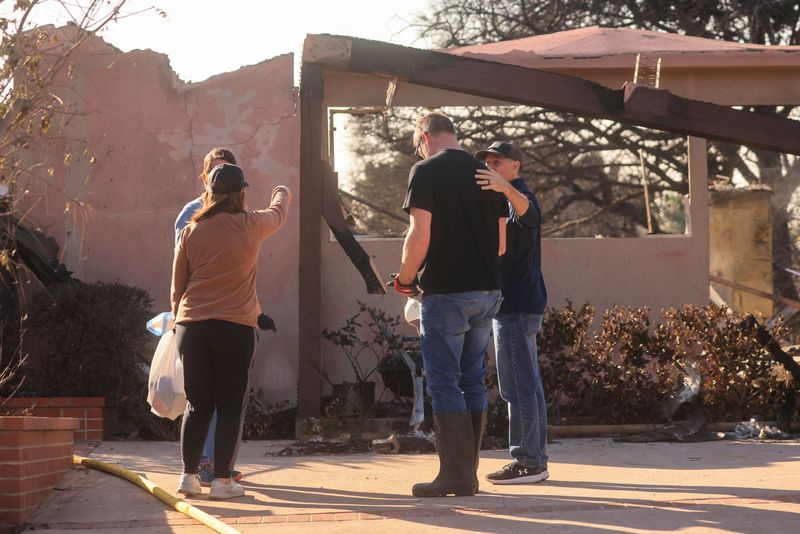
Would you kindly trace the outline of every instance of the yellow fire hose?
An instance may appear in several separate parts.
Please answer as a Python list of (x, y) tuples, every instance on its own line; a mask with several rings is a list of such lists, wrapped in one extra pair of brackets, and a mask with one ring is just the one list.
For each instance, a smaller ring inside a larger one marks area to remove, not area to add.
[(242, 534), (239, 530), (233, 528), (216, 518), (176, 497), (172, 495), (150, 481), (133, 472), (118, 466), (79, 456), (73, 455), (73, 464), (106, 472), (121, 477), (146, 490), (162, 501), (176, 510), (202, 523), (220, 534)]

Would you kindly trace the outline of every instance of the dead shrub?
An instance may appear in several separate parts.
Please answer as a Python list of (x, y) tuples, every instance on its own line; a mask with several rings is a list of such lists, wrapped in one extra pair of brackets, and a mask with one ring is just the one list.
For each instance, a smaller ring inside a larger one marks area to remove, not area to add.
[[(740, 421), (755, 417), (772, 421), (777, 417), (783, 392), (794, 385), (787, 383), (785, 374), (775, 372), (775, 364), (770, 355), (751, 334), (743, 330), (740, 324), (744, 316), (716, 306), (701, 307), (690, 305), (662, 310), (658, 321), (651, 325), (649, 309), (613, 306), (605, 312), (596, 328), (592, 330), (595, 311), (588, 303), (577, 309), (570, 301), (563, 309), (548, 308), (538, 339), (539, 358), (550, 424), (603, 424), (658, 423), (680, 418), (694, 410), (701, 409), (710, 421)], [(498, 396), (497, 405), (492, 406), (490, 427), (498, 436), (507, 430), (505, 403)], [(679, 398), (686, 394), (693, 376), (699, 379), (700, 389), (690, 401), (682, 403)], [(785, 333), (779, 322), (769, 332), (779, 340)]]

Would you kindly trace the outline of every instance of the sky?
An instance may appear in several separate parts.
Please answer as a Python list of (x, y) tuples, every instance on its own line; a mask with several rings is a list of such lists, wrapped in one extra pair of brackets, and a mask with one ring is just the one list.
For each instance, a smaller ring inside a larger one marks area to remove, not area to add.
[(234, 70), (244, 65), (254, 64), (284, 53), (295, 52), (297, 63), (306, 33), (327, 33), (374, 39), (412, 46), (425, 47), (424, 43), (415, 39), (414, 31), (406, 30), (412, 15), (428, 6), (430, 0), (377, 0), (367, 1), (345, 0), (294, 0), (286, 2), (269, 0), (128, 0), (125, 9), (130, 14), (154, 5), (167, 14), (164, 18), (153, 11), (136, 14), (113, 23), (99, 34), (107, 41), (124, 51), (148, 48), (168, 55), (173, 68), (183, 81), (201, 81), (213, 75)]
[[(310, 33), (325, 33), (365, 38), (424, 48), (429, 47), (409, 26), (413, 16), (427, 8), (433, 0), (293, 0), (286, 2), (271, 0), (126, 0), (120, 19), (111, 23), (98, 34), (106, 41), (125, 52), (136, 49), (147, 49), (167, 54), (172, 68), (181, 79), (187, 82), (200, 82), (214, 75), (235, 70), (243, 66), (255, 64), (286, 53), (295, 53), (295, 81), (299, 80), (300, 57), (305, 36)], [(83, 2), (43, 0), (36, 10), (36, 16), (30, 23), (63, 25), (71, 20), (63, 5), (72, 6)], [(351, 162), (347, 129), (342, 123), (338, 129), (340, 133), (336, 149), (337, 170), (346, 176)], [(0, 5), (0, 16), (8, 13), (12, 3), (3, 1)]]

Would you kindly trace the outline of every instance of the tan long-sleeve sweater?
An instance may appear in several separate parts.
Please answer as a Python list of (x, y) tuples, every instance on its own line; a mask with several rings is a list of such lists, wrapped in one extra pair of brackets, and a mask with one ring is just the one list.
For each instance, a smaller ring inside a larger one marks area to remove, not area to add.
[(175, 249), (171, 292), (172, 310), (176, 323), (184, 323), (215, 319), (256, 327), (260, 309), (255, 288), (258, 257), (261, 244), (280, 229), (286, 221), (290, 199), (288, 190), (278, 186), (273, 192), (270, 204), (266, 209), (236, 214), (222, 213), (196, 223), (189, 224), (182, 232)]

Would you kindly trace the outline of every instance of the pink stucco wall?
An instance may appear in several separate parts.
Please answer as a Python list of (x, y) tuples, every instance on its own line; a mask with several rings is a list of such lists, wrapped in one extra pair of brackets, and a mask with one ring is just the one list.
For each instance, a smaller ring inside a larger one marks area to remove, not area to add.
[[(202, 158), (212, 146), (223, 145), (234, 151), (249, 180), (248, 207), (264, 207), (275, 184), (288, 184), (296, 193), (299, 179), (299, 118), (295, 113), (293, 93), (293, 56), (289, 54), (192, 84), (182, 82), (172, 71), (166, 56), (149, 51), (121, 52), (95, 38), (76, 55), (73, 79), (63, 79), (57, 92), (75, 111), (34, 156), (55, 169), (49, 185), (36, 181), (20, 185), (19, 190), (29, 190), (22, 203), (31, 208), (27, 218), (57, 240), (63, 251), (63, 262), (83, 281), (118, 281), (146, 289), (154, 301), (154, 311), (168, 311), (175, 217), (185, 203), (199, 196)], [(295, 400), (297, 357), (298, 220), (296, 211), (280, 233), (265, 243), (261, 254), (258, 293), (263, 310), (275, 318), (279, 333), (261, 334), (251, 382), (266, 389), (270, 400)], [(65, 194), (84, 203), (86, 207), (65, 209)], [(69, 166), (63, 163), (65, 149), (75, 156)], [(98, 161), (93, 165), (83, 151), (87, 146)]]

